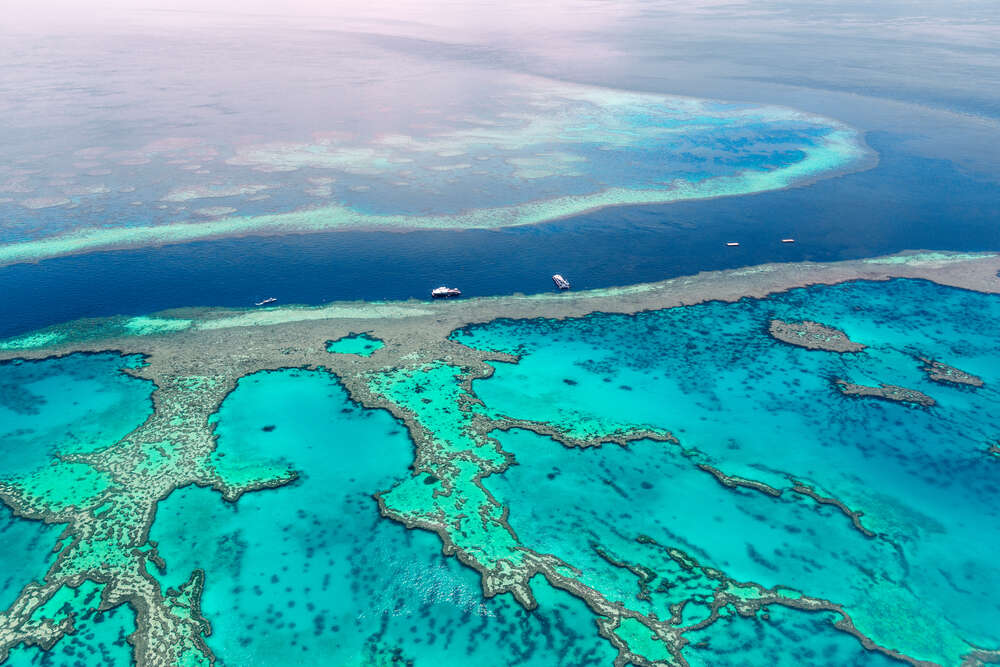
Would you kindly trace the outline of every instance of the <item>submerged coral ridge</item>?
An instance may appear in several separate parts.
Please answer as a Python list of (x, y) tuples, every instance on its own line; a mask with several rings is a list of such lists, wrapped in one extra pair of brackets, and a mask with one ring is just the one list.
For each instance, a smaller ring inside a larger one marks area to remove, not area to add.
[(984, 383), (981, 378), (938, 361), (924, 358), (919, 358), (923, 365), (923, 369), (927, 374), (930, 379), (937, 382), (961, 385), (967, 385), (973, 387), (982, 387)]
[(905, 387), (883, 383), (879, 383), (876, 387), (855, 383), (840, 379), (835, 379), (834, 383), (843, 395), (850, 396), (871, 397), (884, 400), (930, 407), (936, 405), (936, 401), (931, 397), (917, 390)]
[(829, 326), (810, 321), (790, 322), (774, 319), (770, 322), (769, 331), (772, 337), (790, 344), (812, 349), (840, 352), (859, 352), (865, 349), (866, 345), (851, 341), (844, 332)]
[[(998, 370), (977, 360), (976, 351), (993, 344), (984, 326), (950, 354), (988, 382), (975, 393), (942, 386), (940, 406), (931, 412), (881, 405), (893, 442), (905, 440), (905, 418), (961, 430), (968, 436), (946, 440), (941, 454), (854, 449), (850, 425), (827, 423), (831, 443), (814, 442), (803, 425), (840, 398), (828, 387), (829, 372), (919, 383), (908, 347), (937, 351), (934, 327), (870, 330), (879, 343), (860, 355), (825, 354), (777, 344), (764, 332), (775, 311), (785, 321), (869, 322), (843, 303), (867, 305), (877, 314), (934, 296), (942, 317), (964, 307), (984, 318), (997, 309), (996, 297), (911, 280), (797, 289), (764, 301), (710, 301), (740, 291), (710, 274), (622, 292), (581, 293), (558, 304), (577, 319), (513, 319), (549, 306), (546, 300), (514, 297), (445, 304), (409, 304), (276, 310), (245, 326), (244, 314), (184, 313), (185, 327), (159, 327), (139, 333), (116, 320), (53, 333), (56, 346), (4, 352), (56, 362), (50, 355), (112, 349), (145, 355), (143, 365), (120, 361), (127, 375), (152, 388), (152, 414), (130, 431), (97, 448), (53, 449), (41, 465), (0, 479), (0, 498), (21, 518), (61, 525), (54, 562), (0, 615), (0, 659), (15, 651), (57, 649), (87, 610), (130, 606), (136, 619), (129, 641), (138, 664), (204, 664), (237, 659), (224, 653), (255, 636), (214, 644), (214, 634), (237, 632), (204, 597), (227, 594), (218, 563), (242, 558), (249, 535), (234, 532), (211, 560), (190, 561), (175, 547), (171, 530), (156, 534), (161, 506), (213, 491), (232, 507), (308, 485), (311, 470), (284, 456), (238, 455), (217, 442), (231, 417), (225, 406), (254, 373), (287, 369), (334, 377), (362, 413), (387, 412), (405, 429), (413, 448), (411, 468), (366, 490), (370, 521), (397, 524), (439, 537), (441, 550), (477, 573), (482, 605), (507, 593), (525, 609), (546, 613), (555, 593), (583, 601), (614, 665), (685, 665), (695, 663), (716, 623), (761, 622), (788, 612), (815, 614), (872, 655), (916, 665), (984, 663), (996, 659), (987, 604), (980, 620), (954, 610), (954, 598), (943, 588), (907, 590), (905, 572), (919, 567), (933, 578), (919, 543), (928, 540), (941, 569), (942, 535), (964, 540), (964, 533), (926, 514), (936, 493), (958, 504), (989, 495), (976, 467), (962, 467), (964, 494), (907, 467), (909, 458), (950, 480), (948, 461), (979, 456), (991, 424), (969, 417), (990, 394)], [(840, 265), (841, 280), (901, 274), (1000, 292), (995, 257), (964, 258), (962, 279), (945, 258), (904, 263)], [(744, 294), (816, 282), (830, 267), (808, 265), (762, 274), (771, 286), (743, 285)], [(363, 642), (368, 657), (389, 660), (413, 650), (382, 630)], [(884, 472), (878, 491), (847, 483), (864, 471), (848, 464), (871, 456)], [(699, 417), (736, 422), (756, 413), (758, 434), (703, 425)], [(965, 588), (979, 587), (990, 566), (968, 550)], [(777, 446), (772, 436), (789, 413), (801, 422)], [(62, 603), (83, 585), (101, 591), (87, 602)], [(587, 314), (615, 302), (633, 315)], [(316, 614), (314, 638), (338, 630)], [(309, 563), (322, 569), (321, 545), (310, 543)], [(677, 307), (697, 285), (702, 305)], [(921, 484), (921, 498), (901, 497), (901, 488)], [(851, 420), (873, 406), (850, 400)], [(264, 421), (259, 438), (288, 427)], [(704, 328), (724, 335), (724, 345), (697, 333)], [(302, 507), (303, 531), (319, 530)], [(616, 335), (649, 345), (618, 346)], [(794, 380), (767, 379), (779, 367)], [(977, 517), (991, 508), (965, 504)], [(326, 590), (328, 574), (309, 584)], [(371, 335), (357, 336), (359, 316)], [(354, 564), (351, 578), (373, 565)], [(727, 372), (705, 375), (711, 363)], [(608, 664), (595, 656), (578, 664)]]
[[(101, 188), (86, 195), (103, 224), (79, 225), (80, 215), (67, 215), (65, 206), (80, 206), (79, 197), (28, 197), (12, 208), (11, 234), (0, 230), (0, 265), (103, 249), (137, 247), (237, 235), (389, 228), (495, 228), (542, 223), (604, 207), (665, 203), (776, 190), (870, 167), (876, 158), (856, 130), (832, 119), (776, 106), (727, 105), (707, 100), (614, 90), (494, 72), (480, 111), (458, 123), (435, 112), (404, 130), (373, 136), (325, 133), (295, 141), (230, 146), (213, 167), (212, 182), (190, 181), (191, 174), (176, 174), (179, 185), (134, 206), (134, 195)], [(159, 190), (171, 157), (199, 160), (188, 153), (208, 146), (163, 146), (138, 152), (148, 169), (130, 165), (128, 178), (151, 179), (142, 189)], [(262, 173), (285, 175), (268, 183), (253, 183)], [(46, 211), (43, 234), (36, 222), (39, 210)], [(197, 206), (208, 199), (220, 202), (218, 206)]]

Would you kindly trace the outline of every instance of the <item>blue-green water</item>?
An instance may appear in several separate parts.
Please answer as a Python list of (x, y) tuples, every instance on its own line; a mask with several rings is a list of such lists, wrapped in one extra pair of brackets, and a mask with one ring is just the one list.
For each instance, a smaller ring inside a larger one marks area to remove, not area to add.
[(100, 599), (100, 588), (91, 582), (86, 582), (77, 589), (64, 588), (42, 608), (40, 613), (50, 618), (61, 618), (67, 613), (75, 613), (75, 633), (61, 641), (50, 651), (43, 651), (35, 647), (26, 648), (22, 645), (11, 651), (10, 657), (5, 664), (11, 667), (90, 667), (100, 665), (133, 665), (131, 646), (126, 641), (126, 637), (135, 630), (135, 616), (127, 606), (120, 606), (104, 612), (95, 611)]
[(32, 581), (40, 582), (54, 557), (51, 550), (62, 528), (38, 521), (27, 521), (16, 517), (6, 506), (0, 505), (0, 542), (3, 552), (2, 558), (3, 566), (0, 570), (0, 609), (8, 609), (27, 582)]
[[(555, 553), (584, 572), (581, 581), (634, 609), (668, 619), (671, 606), (691, 595), (705, 595), (709, 589), (693, 580), (689, 585), (679, 583), (683, 575), (657, 547), (638, 543), (636, 537), (647, 534), (665, 545), (679, 548), (705, 564), (724, 567), (729, 575), (743, 578), (748, 572), (714, 556), (735, 554), (734, 560), (765, 559), (754, 548), (761, 543), (788, 552), (770, 581), (762, 575), (757, 581), (793, 585), (811, 554), (810, 542), (835, 550), (830, 559), (864, 551), (866, 541), (836, 511), (818, 510), (808, 502), (776, 501), (756, 492), (736, 493), (722, 489), (713, 478), (695, 468), (672, 448), (655, 442), (641, 442), (624, 449), (616, 447), (569, 451), (545, 438), (522, 430), (498, 436), (505, 450), (514, 454), (519, 464), (503, 475), (489, 478), (484, 484), (511, 509), (510, 524), (524, 543), (543, 553)], [(790, 665), (815, 664), (821, 654), (826, 665), (884, 665), (894, 661), (866, 652), (855, 639), (835, 630), (825, 615), (771, 608), (768, 613), (784, 621), (779, 624), (737, 617), (689, 636), (692, 646), (684, 651), (693, 664), (721, 664)], [(601, 558), (598, 548), (624, 561), (649, 568), (660, 577), (650, 582), (650, 601), (642, 601), (637, 576)], [(696, 622), (707, 614), (692, 603), (685, 618)], [(746, 655), (742, 645), (752, 644), (754, 650)], [(739, 648), (739, 655), (725, 655)], [(707, 639), (707, 650), (699, 644)], [(668, 590), (656, 590), (665, 583)]]
[(142, 423), (152, 410), (150, 398), (154, 387), (151, 383), (119, 372), (121, 368), (134, 367), (142, 362), (139, 356), (123, 357), (113, 353), (77, 354), (39, 361), (17, 361), (0, 364), (0, 455), (3, 461), (0, 477), (29, 471), (47, 463), (54, 452), (69, 453), (93, 451), (113, 444)]
[[(39, 361), (0, 364), (0, 455), (3, 461), (0, 479), (6, 479), (41, 468), (49, 463), (55, 453), (85, 452), (112, 445), (143, 421), (151, 410), (151, 383), (123, 374), (120, 369), (140, 364), (140, 358), (106, 354), (79, 354)], [(3, 565), (0, 569), (0, 609), (6, 609), (28, 581), (40, 582), (55, 557), (52, 550), (64, 526), (17, 519), (6, 506), (0, 508), (0, 540), (3, 546)]]
[[(111, 446), (144, 421), (151, 411), (152, 383), (126, 375), (120, 370), (142, 364), (142, 357), (105, 354), (78, 354), (38, 361), (0, 364), (0, 452), (3, 462), (0, 479), (10, 479), (45, 468), (57, 453), (84, 453)], [(49, 652), (23, 647), (13, 650), (7, 664), (65, 666), (130, 663), (132, 650), (125, 642), (125, 636), (134, 630), (134, 616), (125, 606), (100, 613), (95, 611), (101, 590), (90, 582), (77, 589), (64, 589), (38, 613), (60, 618), (67, 613), (75, 613), (76, 633)], [(5, 506), (0, 506), (0, 563), (0, 610), (7, 610), (27, 583), (41, 583), (56, 557), (57, 540), (65, 526), (18, 518)]]
[(213, 492), (192, 487), (177, 491), (160, 505), (151, 534), (167, 564), (164, 586), (182, 584), (196, 567), (207, 570), (202, 610), (214, 627), (208, 643), (223, 664), (297, 664), (304, 661), (348, 665), (390, 664), (394, 654), (417, 664), (548, 665), (609, 664), (615, 653), (593, 630), (593, 618), (582, 602), (559, 591), (539, 587), (540, 612), (529, 614), (507, 597), (483, 600), (477, 574), (442, 556), (439, 537), (380, 518), (373, 494), (405, 475), (413, 454), (407, 434), (387, 413), (363, 410), (349, 403), (345, 391), (326, 373), (291, 370), (257, 374), (243, 379), (218, 412), (219, 452), (242, 459), (286, 460), (304, 474), (290, 486), (246, 496), (229, 505)]
[[(595, 418), (671, 428), (684, 446), (699, 449), (724, 471), (787, 487), (786, 473), (864, 513), (863, 524), (882, 536), (867, 540), (840, 513), (788, 492), (777, 500), (755, 492), (726, 490), (667, 445), (642, 443), (623, 449), (570, 451), (535, 435), (506, 434), (500, 439), (522, 464), (486, 484), (511, 505), (511, 524), (528, 545), (577, 557), (594, 569), (594, 578), (610, 577), (588, 542), (618, 546), (638, 562), (647, 556), (629, 542), (640, 532), (679, 547), (737, 579), (793, 588), (846, 605), (860, 628), (879, 641), (922, 658), (954, 664), (967, 643), (999, 645), (1000, 607), (993, 596), (1000, 573), (994, 558), (1000, 542), (995, 459), (985, 452), (1000, 431), (996, 408), (1000, 378), (999, 299), (913, 280), (802, 289), (766, 300), (710, 304), (631, 316), (596, 315), (572, 321), (496, 322), (455, 334), (463, 343), (524, 353), (519, 365), (500, 364), (495, 375), (473, 387), (491, 411), (570, 425)], [(797, 348), (772, 340), (765, 331), (771, 317), (817, 320), (841, 328), (853, 339), (871, 346), (861, 354), (847, 355)], [(939, 402), (930, 409), (840, 395), (830, 382), (834, 376), (871, 384), (885, 382), (919, 389)], [(914, 355), (928, 356), (982, 377), (983, 389), (947, 386), (926, 379)], [(569, 504), (567, 496), (587, 499)]]
[(359, 334), (353, 334), (333, 341), (329, 341), (327, 345), (327, 350), (332, 353), (345, 354), (356, 354), (362, 356), (370, 356), (384, 346), (384, 342), (379, 339), (370, 336), (364, 333)]
[[(1000, 432), (995, 409), (1000, 383), (1000, 298), (909, 280), (804, 288), (763, 300), (707, 304), (627, 316), (599, 314), (572, 320), (498, 321), (457, 331), (452, 337), (470, 346), (518, 352), (522, 358), (472, 386), (487, 412), (550, 422), (582, 432), (615, 425), (649, 425), (673, 430), (681, 444), (648, 441), (575, 450), (523, 429), (493, 434), (518, 464), (481, 482), (506, 507), (519, 543), (536, 552), (554, 554), (579, 570), (581, 582), (632, 609), (666, 619), (682, 600), (687, 624), (704, 618), (706, 594), (716, 585), (699, 570), (683, 569), (664, 547), (676, 548), (737, 581), (784, 587), (843, 605), (861, 631), (883, 646), (945, 665), (957, 664), (971, 645), (1000, 646), (994, 555), (999, 547), (996, 458), (987, 451)], [(212, 418), (219, 439), (215, 457), (229, 474), (280, 461), (301, 473), (296, 482), (226, 502), (212, 489), (185, 486), (160, 501), (150, 534), (166, 564), (165, 572), (150, 569), (164, 590), (187, 581), (196, 568), (206, 572), (201, 607), (213, 630), (206, 642), (223, 664), (284, 664), (318, 660), (347, 665), (392, 664), (609, 665), (616, 651), (596, 633), (595, 616), (582, 601), (533, 578), (538, 610), (526, 612), (507, 594), (484, 600), (477, 572), (442, 554), (440, 537), (380, 517), (375, 495), (409, 476), (414, 447), (404, 427), (385, 412), (358, 407), (331, 374), (293, 369), (245, 376)], [(85, 433), (86, 449), (105, 446), (146, 418), (150, 385), (119, 372), (140, 359), (87, 354), (0, 367), (8, 377), (3, 407), (28, 430), (38, 417), (66, 405), (56, 433)], [(684, 655), (694, 665), (886, 665), (891, 662), (831, 625), (836, 616), (771, 606), (750, 619), (726, 611), (716, 625), (689, 633)], [(128, 660), (134, 617), (125, 607), (96, 616), (98, 587), (87, 583), (78, 592), (64, 588), (44, 611), (56, 616), (77, 609), (79, 630), (48, 652), (18, 647), (10, 664), (118, 664)], [(22, 586), (45, 575), (60, 527), (12, 517), (0, 516), (4, 548), (0, 602), (8, 606)], [(808, 350), (773, 340), (766, 331), (771, 318), (818, 320), (870, 347), (854, 355)], [(920, 390), (938, 401), (930, 408), (841, 395), (834, 377), (872, 385), (882, 381)], [(927, 379), (918, 357), (933, 358), (983, 378), (982, 388), (940, 384)], [(748, 489), (730, 490), (696, 466), (698, 461), (784, 490), (779, 499)], [(794, 478), (860, 512), (867, 537), (840, 510), (789, 490)], [(452, 366), (418, 374), (451, 406), (461, 395)], [(464, 415), (446, 409), (428, 422), (439, 438), (464, 442), (452, 423)], [(21, 456), (29, 469), (51, 457), (54, 447)], [(62, 381), (47, 384), (36, 377), (45, 368)], [(642, 586), (639, 570), (652, 574)]]
[(745, 619), (730, 615), (716, 622), (709, 630), (692, 632), (688, 637), (698, 650), (688, 651), (687, 657), (693, 667), (724, 665), (733, 667), (820, 665), (883, 667), (898, 666), (897, 662), (880, 654), (865, 652), (854, 638), (834, 631), (830, 626), (836, 615), (820, 613), (810, 614), (777, 607), (768, 610), (768, 620), (757, 618)]

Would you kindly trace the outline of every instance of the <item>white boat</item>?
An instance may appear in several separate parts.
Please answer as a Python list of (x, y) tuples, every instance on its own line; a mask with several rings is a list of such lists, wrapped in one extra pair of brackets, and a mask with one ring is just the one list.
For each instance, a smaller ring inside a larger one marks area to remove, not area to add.
[(461, 292), (459, 289), (442, 286), (432, 290), (430, 295), (434, 298), (446, 298), (460, 296)]
[(269, 304), (277, 301), (277, 299), (273, 297), (271, 297), (263, 300), (254, 304), (256, 306), (261, 306)]
[(570, 289), (571, 285), (561, 274), (556, 274), (551, 277), (556, 286), (561, 290)]
[(795, 239), (791, 238), (785, 238), (780, 241), (783, 243), (795, 243)]
[(738, 242), (728, 242), (727, 241), (726, 246), (731, 247), (736, 247), (740, 245)]

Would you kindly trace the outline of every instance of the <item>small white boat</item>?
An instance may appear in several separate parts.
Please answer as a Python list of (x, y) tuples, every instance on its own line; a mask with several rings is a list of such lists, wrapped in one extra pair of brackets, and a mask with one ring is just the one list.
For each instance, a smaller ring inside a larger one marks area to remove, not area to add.
[(461, 295), (461, 291), (459, 289), (442, 286), (432, 290), (430, 295), (434, 298), (443, 298), (456, 297)]
[(782, 243), (795, 243), (795, 239), (791, 238), (786, 238), (781, 240)]
[(556, 274), (552, 276), (553, 283), (561, 290), (570, 289), (571, 285), (561, 274)]
[(263, 306), (277, 301), (277, 299), (273, 297), (271, 297), (263, 300), (254, 304), (256, 306)]
[(725, 244), (729, 247), (735, 247), (741, 245), (737, 242), (728, 242)]

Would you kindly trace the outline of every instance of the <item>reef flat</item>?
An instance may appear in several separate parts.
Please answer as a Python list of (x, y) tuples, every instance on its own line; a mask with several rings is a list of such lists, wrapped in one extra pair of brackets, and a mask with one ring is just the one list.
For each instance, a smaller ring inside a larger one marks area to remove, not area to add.
[(963, 385), (967, 385), (973, 387), (980, 387), (984, 384), (982, 379), (941, 362), (924, 358), (919, 359), (924, 365), (923, 367), (929, 378), (937, 382)]
[(798, 322), (786, 322), (776, 319), (771, 321), (769, 328), (770, 336), (789, 344), (801, 346), (806, 348), (838, 352), (858, 352), (865, 349), (865, 345), (851, 341), (843, 332), (831, 327), (815, 322), (808, 321)]
[[(970, 552), (968, 531), (997, 520), (989, 502), (989, 465), (975, 465), (994, 423), (981, 418), (999, 370), (987, 351), (996, 347), (985, 322), (1000, 312), (1000, 256), (916, 252), (876, 261), (761, 266), (609, 290), (440, 302), (363, 303), (250, 310), (182, 310), (138, 318), (79, 321), (1, 342), (0, 356), (11, 364), (48, 363), (88, 353), (119, 353), (123, 375), (152, 388), (152, 414), (132, 430), (96, 447), (47, 453), (44, 465), (0, 479), (0, 498), (20, 518), (61, 526), (54, 561), (40, 564), (0, 618), (0, 657), (69, 644), (85, 610), (133, 609), (136, 623), (129, 640), (138, 664), (241, 662), (237, 650), (274, 651), (273, 665), (302, 659), (267, 647), (269, 640), (298, 647), (347, 629), (285, 603), (334, 604), (315, 591), (358, 578), (366, 596), (379, 589), (363, 573), (381, 561), (322, 564), (323, 542), (308, 537), (334, 518), (309, 507), (349, 487), (353, 520), (412, 529), (476, 577), (486, 630), (493, 616), (564, 609), (574, 618), (592, 620), (593, 653), (575, 664), (702, 665), (702, 651), (726, 646), (712, 629), (745, 623), (799, 622), (797, 613), (826, 619), (816, 639), (774, 650), (800, 664), (812, 650), (842, 652), (844, 665), (863, 658), (923, 665), (978, 664), (1000, 659), (990, 596), (992, 537)], [(846, 407), (825, 379), (834, 371), (853, 383), (871, 375), (923, 388), (909, 347), (965, 367), (987, 381), (976, 393), (937, 384), (940, 414), (860, 401)], [(305, 548), (271, 553), (236, 514), (191, 524), (212, 495), (239, 509), (282, 496), (307, 513), (287, 519)], [(297, 598), (275, 589), (238, 616), (257, 631), (228, 622), (221, 599), (242, 595), (237, 560), (282, 578), (292, 553), (314, 553), (302, 566), (315, 569)], [(776, 342), (765, 332), (772, 319), (827, 322), (868, 347), (859, 355), (828, 355)], [(392, 417), (379, 427), (407, 437), (409, 469), (367, 469), (365, 450), (382, 441), (363, 425), (368, 414)], [(342, 423), (326, 421), (275, 446), (268, 439), (292, 429), (313, 395), (339, 406), (337, 392), (350, 400)], [(388, 627), (354, 650), (402, 656), (434, 652)], [(87, 604), (53, 605), (59, 596), (94, 584), (101, 592)], [(948, 431), (920, 452), (893, 449), (941, 428)], [(970, 327), (962, 348), (936, 329)], [(312, 481), (324, 460), (343, 478)], [(954, 506), (970, 516), (970, 527), (945, 515)], [(407, 533), (387, 531), (377, 539), (391, 546)], [(332, 453), (299, 451), (322, 443), (327, 432)], [(722, 430), (756, 414), (752, 429)], [(933, 296), (938, 309), (930, 316), (919, 306)], [(364, 550), (335, 552), (349, 559), (365, 559)], [(884, 312), (898, 313), (901, 325), (885, 324)], [(910, 570), (926, 571), (927, 582), (911, 581)], [(326, 616), (357, 617), (349, 606)], [(181, 539), (205, 543), (206, 549), (187, 549)], [(776, 433), (795, 444), (777, 447)]]
[[(756, 193), (796, 186), (873, 166), (877, 158), (856, 130), (838, 121), (783, 107), (724, 103), (711, 100), (630, 92), (493, 72), (490, 78), (491, 94), (475, 102), (461, 119), (450, 118), (444, 109), (428, 109), (393, 130), (370, 135), (321, 128), (296, 140), (229, 145), (198, 137), (160, 137), (125, 152), (83, 145), (71, 155), (41, 157), (42, 165), (28, 160), (16, 169), (0, 167), (0, 187), (18, 194), (0, 205), (7, 223), (0, 233), (0, 266), (96, 250), (131, 248), (230, 236), (380, 229), (485, 229), (542, 223), (605, 207), (652, 204)], [(69, 172), (54, 185), (38, 175), (61, 156), (62, 162), (84, 158), (89, 168), (108, 167), (108, 180), (136, 182), (113, 190), (86, 175)], [(135, 200), (138, 189), (151, 201)], [(167, 179), (174, 187), (161, 192)]]
[(845, 396), (868, 397), (929, 407), (933, 407), (937, 403), (934, 399), (920, 391), (905, 387), (883, 383), (873, 386), (849, 382), (845, 380), (837, 379), (833, 382)]
[(955, 253), (928, 251), (909, 251), (885, 257), (837, 262), (774, 263), (729, 271), (706, 272), (659, 282), (575, 292), (478, 298), (456, 301), (338, 302), (316, 307), (289, 306), (252, 309), (177, 309), (147, 316), (80, 320), (0, 341), (0, 359), (39, 358), (76, 351), (101, 351), (111, 349), (149, 348), (153, 342), (178, 350), (213, 338), (209, 331), (220, 332), (214, 336), (220, 343), (229, 335), (241, 338), (249, 335), (241, 329), (255, 328), (254, 338), (273, 343), (287, 336), (290, 343), (298, 332), (308, 334), (311, 329), (329, 327), (329, 322), (343, 322), (352, 325), (338, 337), (350, 337), (361, 326), (372, 336), (384, 340), (386, 335), (403, 329), (417, 341), (435, 341), (460, 326), (499, 319), (580, 317), (595, 312), (628, 314), (715, 301), (736, 301), (743, 298), (764, 298), (771, 294), (809, 285), (835, 284), (853, 280), (884, 281), (896, 278), (921, 279), (952, 287), (987, 293), (997, 293), (1000, 256), (992, 253)]

